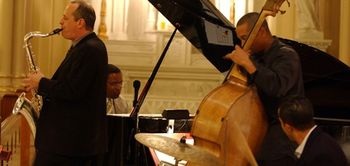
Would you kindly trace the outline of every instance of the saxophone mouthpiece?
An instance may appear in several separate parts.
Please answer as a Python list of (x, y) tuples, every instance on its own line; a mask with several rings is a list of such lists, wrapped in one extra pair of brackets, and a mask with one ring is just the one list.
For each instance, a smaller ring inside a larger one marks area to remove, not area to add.
[(54, 35), (57, 34), (63, 30), (62, 28), (57, 28), (53, 30), (50, 34), (50, 35)]

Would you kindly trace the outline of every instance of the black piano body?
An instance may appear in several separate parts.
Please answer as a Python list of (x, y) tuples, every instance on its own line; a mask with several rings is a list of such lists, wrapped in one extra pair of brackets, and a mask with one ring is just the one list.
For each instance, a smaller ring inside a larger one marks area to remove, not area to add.
[(301, 61), (303, 73), (304, 85), (306, 96), (312, 101), (315, 111), (315, 120), (320, 124), (329, 124), (350, 125), (350, 68), (346, 65), (334, 57), (320, 50), (304, 44), (295, 41), (284, 39), (280, 39), (284, 42), (292, 46), (299, 54)]
[(135, 144), (134, 133), (135, 135), (136, 124), (134, 119), (130, 118), (128, 114), (121, 114), (117, 115), (107, 115), (108, 131), (107, 129), (108, 135), (108, 151), (104, 158), (104, 166), (113, 166), (117, 165), (124, 166), (129, 166), (134, 165), (135, 157), (135, 151), (134, 153)]

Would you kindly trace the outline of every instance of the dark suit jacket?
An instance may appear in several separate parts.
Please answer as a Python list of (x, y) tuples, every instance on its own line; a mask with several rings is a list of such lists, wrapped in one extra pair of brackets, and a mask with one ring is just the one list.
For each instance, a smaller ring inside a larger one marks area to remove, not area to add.
[(306, 143), (303, 151), (301, 155), (299, 160), (297, 162), (297, 166), (347, 166), (347, 160), (341, 148), (336, 141), (327, 134), (323, 132), (322, 131), (321, 129), (317, 127), (313, 130), (308, 139)]
[(51, 79), (42, 78), (39, 84), (38, 93), (43, 96), (44, 102), (37, 125), (37, 130), (35, 144), (36, 148), (40, 151), (72, 156), (77, 156), (92, 155), (106, 152), (107, 144), (106, 121), (106, 102), (105, 100), (106, 94), (107, 65), (108, 61), (107, 52), (104, 43), (97, 37), (95, 33), (91, 33), (85, 37), (74, 47), (69, 50), (65, 58)]

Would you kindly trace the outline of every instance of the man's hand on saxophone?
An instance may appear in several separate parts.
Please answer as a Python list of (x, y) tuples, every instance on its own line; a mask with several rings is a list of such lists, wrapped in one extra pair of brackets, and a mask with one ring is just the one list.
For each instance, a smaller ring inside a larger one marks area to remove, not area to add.
[(25, 91), (30, 92), (32, 90), (37, 91), (39, 84), (40, 81), (43, 76), (44, 78), (44, 76), (40, 71), (36, 71), (36, 72), (29, 73), (27, 77), (24, 79), (23, 80), (23, 84)]

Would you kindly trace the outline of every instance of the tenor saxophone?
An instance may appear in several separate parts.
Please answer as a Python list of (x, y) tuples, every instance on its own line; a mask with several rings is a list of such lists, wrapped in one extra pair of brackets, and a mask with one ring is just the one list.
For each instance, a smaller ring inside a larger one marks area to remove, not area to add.
[[(17, 100), (16, 101), (14, 107), (12, 111), (13, 114), (21, 114), (24, 116), (28, 123), (34, 137), (35, 137), (36, 131), (36, 123), (39, 117), (41, 108), (43, 103), (42, 99), (43, 98), (39, 95), (33, 90), (31, 93), (32, 96), (31, 99), (28, 99), (25, 92), (21, 93)], [(42, 38), (50, 36), (57, 34), (62, 30), (61, 28), (57, 28), (52, 31), (53, 32), (47, 33), (43, 33), (35, 31), (36, 32), (31, 32), (27, 33), (24, 37), (24, 47), (26, 51), (26, 58), (29, 70), (29, 72), (37, 72), (39, 69), (35, 63), (34, 58), (34, 54), (32, 50), (32, 46), (30, 42), (31, 39), (35, 37), (40, 37)]]

